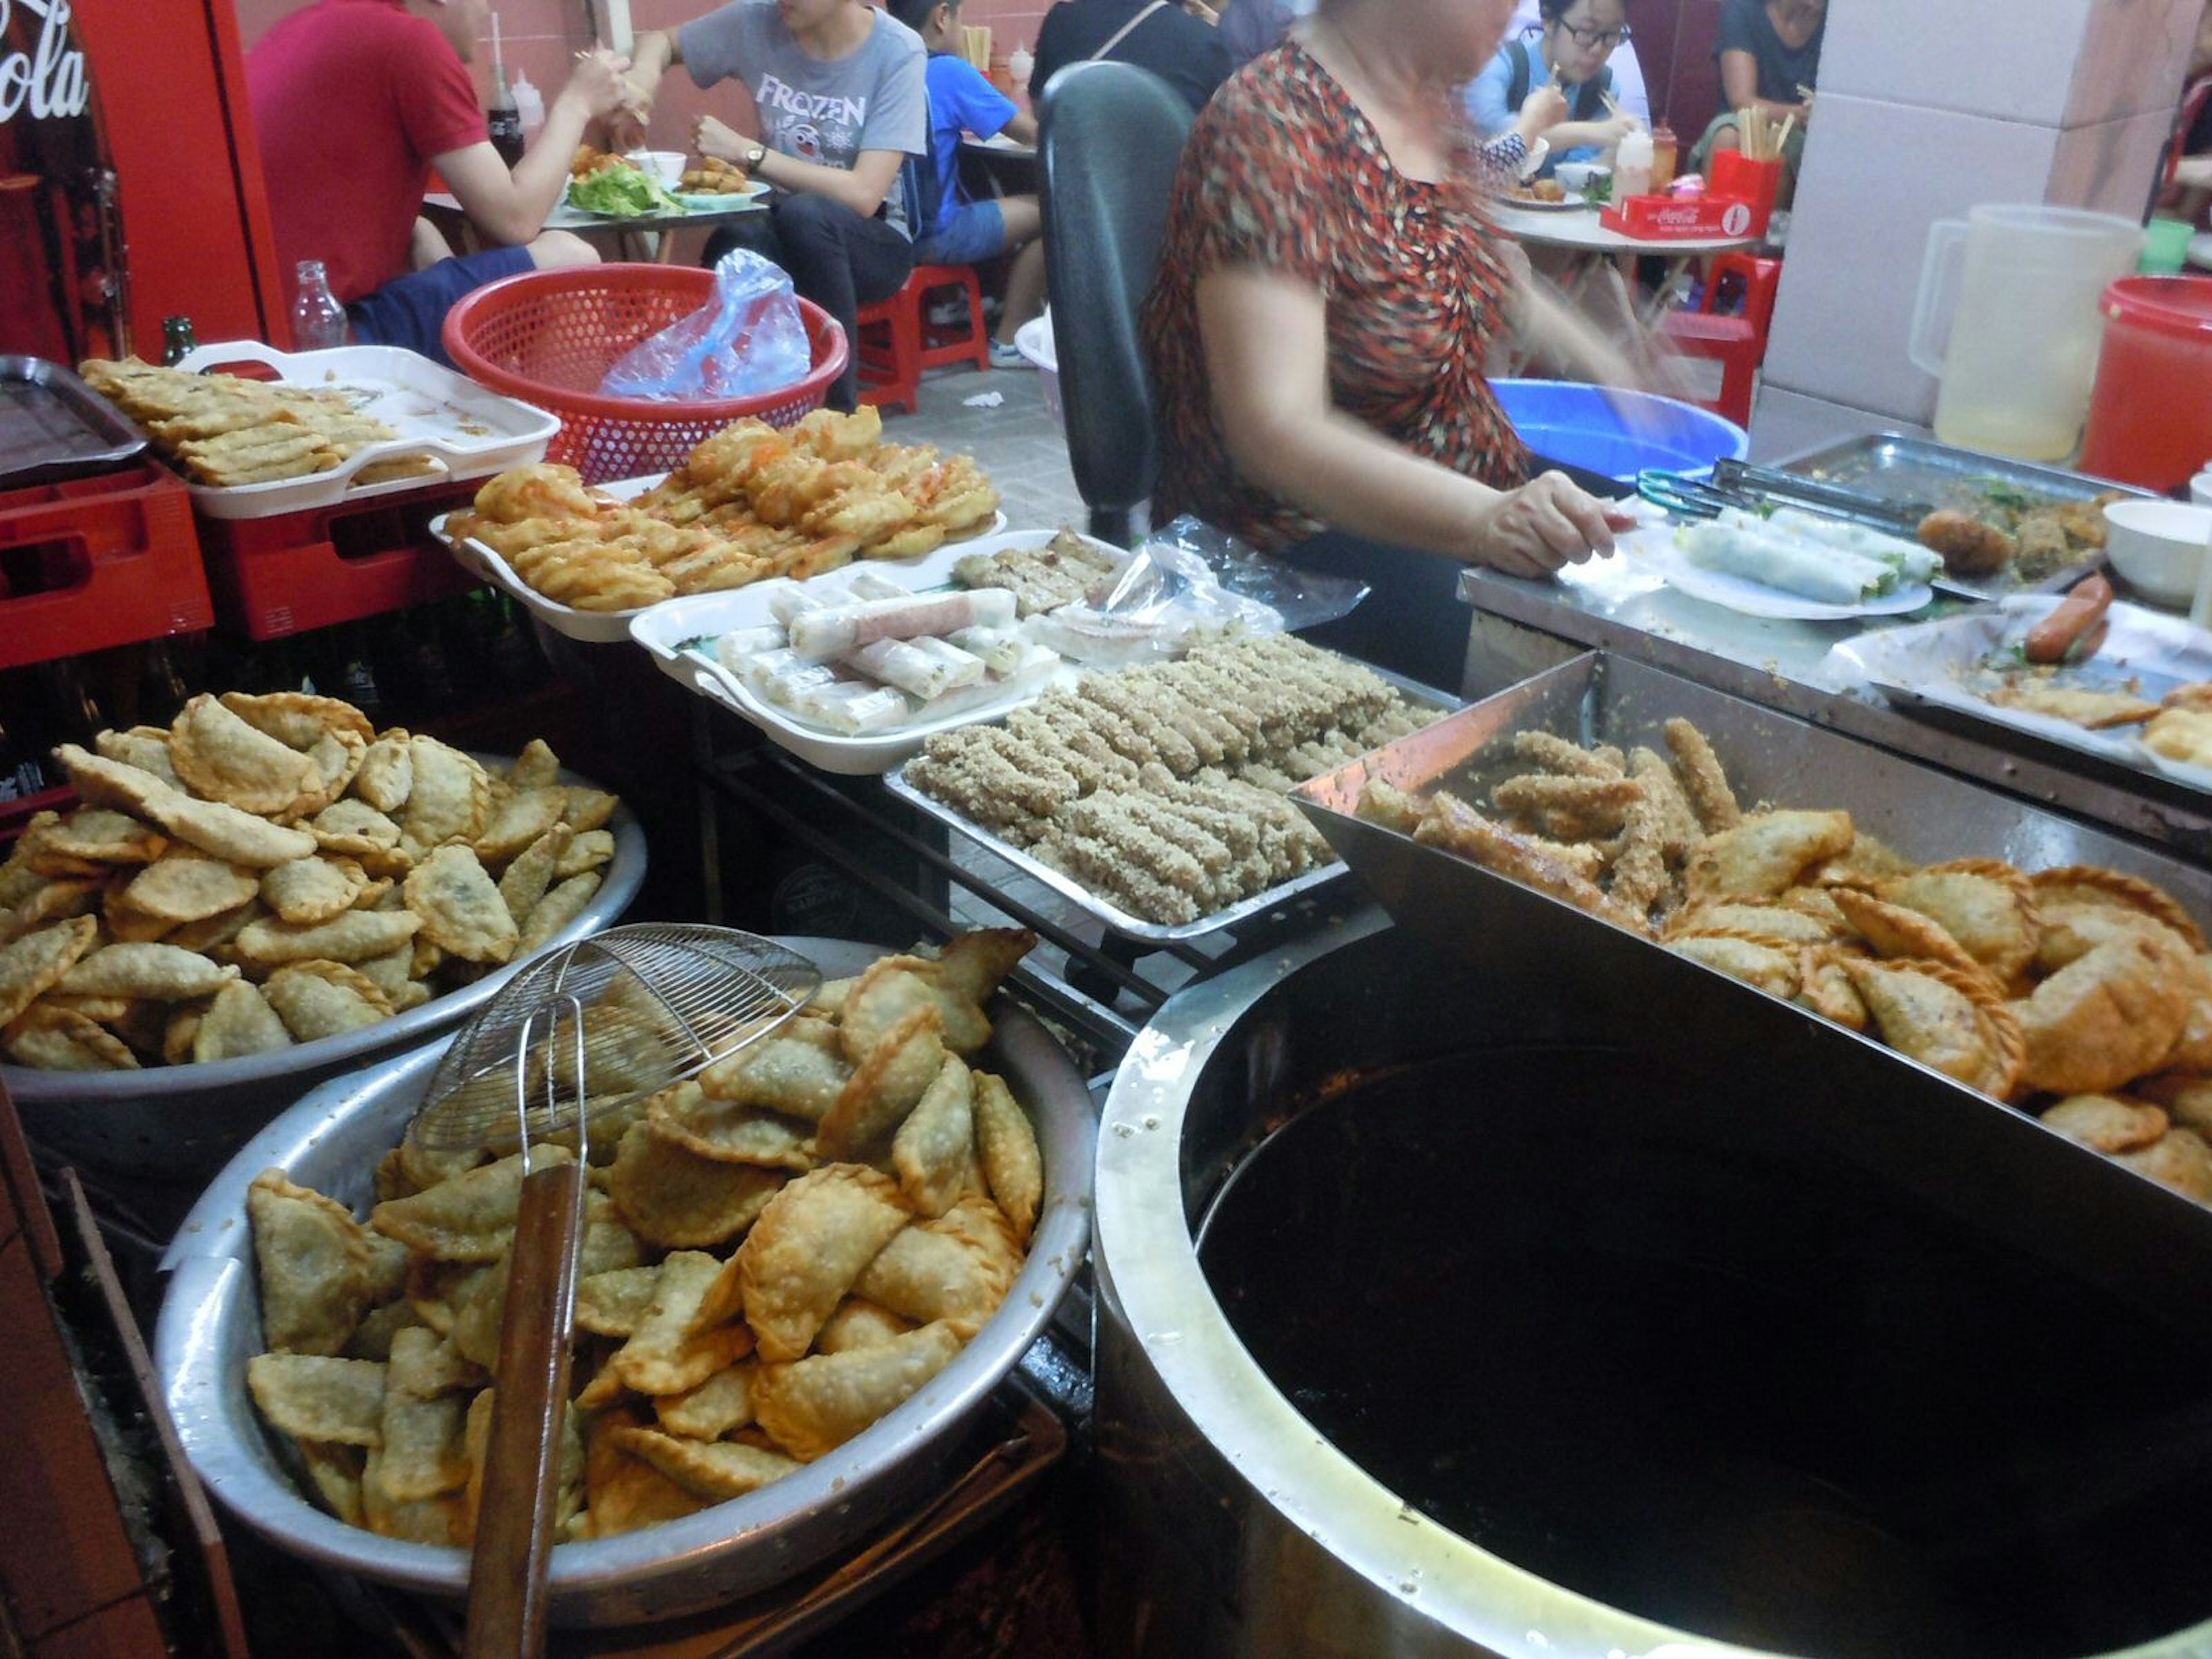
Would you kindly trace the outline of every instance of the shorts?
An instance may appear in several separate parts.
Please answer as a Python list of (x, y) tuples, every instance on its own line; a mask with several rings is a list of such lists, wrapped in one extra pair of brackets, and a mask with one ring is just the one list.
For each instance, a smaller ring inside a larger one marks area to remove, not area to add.
[(447, 368), (453, 367), (442, 345), (441, 331), (446, 314), (462, 296), (494, 281), (533, 268), (527, 246), (512, 245), (446, 258), (425, 269), (397, 277), (346, 307), (354, 343), (392, 345), (410, 349)]
[(1003, 215), (995, 198), (987, 198), (955, 205), (932, 234), (917, 240), (914, 254), (917, 264), (971, 264), (996, 256), (1006, 249), (1006, 234)]

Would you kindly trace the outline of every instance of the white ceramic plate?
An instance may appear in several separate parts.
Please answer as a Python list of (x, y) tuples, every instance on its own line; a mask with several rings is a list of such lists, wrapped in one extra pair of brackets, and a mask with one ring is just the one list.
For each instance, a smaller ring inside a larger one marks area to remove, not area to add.
[(1499, 195), (1497, 199), (1503, 207), (1517, 210), (1542, 211), (1558, 211), (1580, 209), (1589, 204), (1582, 192), (1571, 191), (1559, 201), (1541, 200), (1509, 193)]
[(1910, 584), (1888, 593), (1850, 605), (1835, 605), (1690, 563), (1674, 544), (1671, 529), (1635, 532), (1620, 539), (1632, 558), (1656, 571), (1673, 588), (1689, 596), (1745, 615), (1770, 619), (1831, 621), (1910, 613), (1931, 603), (1935, 594), (1926, 583)]
[(769, 192), (770, 186), (762, 182), (753, 182), (742, 191), (726, 192), (699, 192), (674, 190), (675, 198), (691, 212), (725, 211), (741, 207), (757, 200)]

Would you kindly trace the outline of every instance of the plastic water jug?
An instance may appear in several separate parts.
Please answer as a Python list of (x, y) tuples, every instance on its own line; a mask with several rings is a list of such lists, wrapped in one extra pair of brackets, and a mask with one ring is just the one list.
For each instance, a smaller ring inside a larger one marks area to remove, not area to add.
[[(2143, 238), (2138, 224), (2114, 216), (2045, 205), (1983, 204), (1970, 209), (1966, 220), (1939, 221), (1929, 228), (1909, 346), (1911, 362), (1940, 380), (1933, 425), (1938, 439), (1948, 444), (2041, 461), (2063, 461), (2073, 454), (2081, 438), (2094, 374), (2102, 323), (2098, 301), (2107, 283), (2134, 269)], [(1937, 342), (1946, 317), (1948, 340)]]
[(2212, 277), (2139, 275), (2117, 279), (2106, 290), (2100, 302), (2106, 323), (2079, 465), (2085, 471), (2168, 492), (2187, 483), (2212, 454)]

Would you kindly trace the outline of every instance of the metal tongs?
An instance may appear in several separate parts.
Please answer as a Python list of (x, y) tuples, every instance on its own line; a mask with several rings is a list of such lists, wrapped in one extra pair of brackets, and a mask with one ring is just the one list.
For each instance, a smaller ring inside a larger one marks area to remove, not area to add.
[(1889, 501), (1801, 476), (1725, 458), (1715, 462), (1709, 476), (1662, 469), (1645, 469), (1638, 475), (1638, 494), (1678, 514), (1708, 518), (1729, 507), (1763, 511), (1774, 506), (1788, 506), (1911, 539), (1931, 507), (1924, 502)]

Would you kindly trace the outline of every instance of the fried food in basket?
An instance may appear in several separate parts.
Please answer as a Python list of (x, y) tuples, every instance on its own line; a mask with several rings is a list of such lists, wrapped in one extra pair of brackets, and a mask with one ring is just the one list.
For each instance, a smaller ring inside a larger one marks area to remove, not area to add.
[[(591, 1129), (592, 1188), (577, 1290), (575, 1385), (566, 1422), (580, 1450), (558, 1510), (563, 1539), (600, 1538), (681, 1516), (763, 1486), (849, 1441), (943, 1370), (998, 1309), (1022, 1267), (1041, 1193), (1041, 1157), (1030, 1117), (1001, 1079), (969, 1064), (990, 1029), (981, 1006), (1034, 939), (1011, 928), (962, 936), (937, 957), (885, 957), (855, 979), (830, 982), (783, 1031)], [(365, 1218), (272, 1169), (248, 1192), (266, 1351), (249, 1362), (246, 1385), (266, 1421), (294, 1438), (313, 1496), (344, 1520), (387, 1535), (451, 1545), (470, 1542), (520, 1184), (520, 1158), (489, 1147), (432, 1164), (404, 1144), (378, 1170), (379, 1201)], [(866, 1128), (840, 1162), (819, 1141), (820, 1093), (792, 1090), (794, 1053), (836, 1063), (834, 1094)], [(893, 1005), (962, 1034), (962, 1049), (938, 1046), (927, 1087), (908, 1092), (892, 1055), (908, 1042), (908, 1018), (881, 1024)], [(748, 1116), (775, 1133), (731, 1133), (732, 1120)]]
[[(2177, 897), (2144, 878), (2100, 866), (2060, 866), (2030, 873), (1998, 859), (1969, 857), (1919, 865), (1871, 836), (1845, 811), (1736, 806), (1737, 794), (1706, 735), (1679, 718), (1662, 723), (1672, 763), (1651, 749), (1586, 749), (1550, 732), (1517, 732), (1475, 762), (1473, 786), (1420, 795), (1370, 779), (1357, 807), (1361, 817), (1486, 866), (1892, 1047), (1984, 1093), (2035, 1109), (2055, 1097), (2115, 1099), (2142, 1124), (2136, 1097), (2212, 1102), (2212, 956), (2199, 925)], [(2194, 1196), (2203, 1164), (2191, 1146), (2136, 1158), (2149, 1146), (2130, 1142), (2130, 1165)], [(1692, 798), (1716, 819), (1724, 801), (1735, 821), (1708, 832), (1688, 820)], [(2052, 1123), (2094, 1146), (2098, 1139), (2067, 1127), (2088, 1109), (2072, 1106)], [(2212, 1127), (2212, 1104), (2176, 1132)], [(1474, 797), (1486, 783), (1490, 811)]]
[(817, 410), (787, 432), (747, 417), (702, 441), (665, 479), (626, 504), (583, 485), (574, 468), (542, 463), (507, 470), (481, 487), (471, 511), (451, 515), (444, 533), (477, 540), (496, 551), (526, 584), (554, 602), (592, 611), (629, 611), (676, 595), (731, 589), (773, 577), (809, 577), (860, 559), (909, 559), (987, 529), (997, 512), (999, 495), (971, 459), (921, 447), (883, 445), (878, 412), (868, 406), (851, 416)]
[[(402, 435), (382, 421), (356, 413), (351, 396), (340, 390), (247, 379), (219, 373), (189, 373), (130, 357), (118, 361), (90, 359), (79, 365), (79, 374), (136, 420), (159, 449), (200, 484), (231, 487), (307, 476), (338, 467), (360, 448)], [(434, 475), (446, 470), (434, 457), (419, 454), (383, 458), (363, 467), (356, 481), (365, 483), (400, 477)]]
[(133, 754), (138, 765), (68, 745), (57, 751), (86, 805), (35, 816), (0, 866), (0, 1056), (38, 1068), (122, 1069), (243, 1057), (312, 1041), (402, 1013), (536, 947), (571, 921), (598, 889), (613, 839), (600, 830), (612, 798), (560, 784), (551, 750), (533, 742), (503, 776), (437, 740), (394, 728), (379, 735), (351, 704), (297, 693), (193, 697), (167, 729), (141, 728), (125, 746), (103, 732), (96, 746)]

